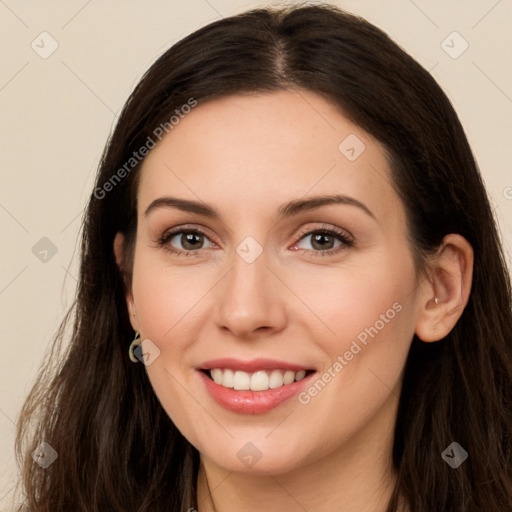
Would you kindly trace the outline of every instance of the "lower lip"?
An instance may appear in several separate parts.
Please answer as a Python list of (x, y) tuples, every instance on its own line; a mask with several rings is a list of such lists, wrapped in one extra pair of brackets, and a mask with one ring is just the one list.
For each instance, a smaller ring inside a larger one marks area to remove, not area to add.
[(304, 388), (314, 374), (312, 373), (301, 380), (293, 383), (264, 391), (239, 391), (219, 385), (212, 380), (203, 372), (199, 371), (200, 376), (205, 384), (207, 390), (212, 397), (218, 404), (231, 411), (244, 414), (259, 414), (267, 412), (275, 408), (287, 400), (296, 395)]

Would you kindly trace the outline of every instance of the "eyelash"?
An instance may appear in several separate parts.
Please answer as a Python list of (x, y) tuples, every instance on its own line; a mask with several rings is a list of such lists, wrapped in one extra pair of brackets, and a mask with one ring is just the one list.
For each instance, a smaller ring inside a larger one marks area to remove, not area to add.
[[(354, 245), (354, 239), (348, 233), (331, 227), (321, 226), (322, 227), (306, 231), (300, 234), (297, 243), (308, 236), (318, 234), (327, 234), (335, 237), (343, 243), (337, 248), (323, 251), (319, 251), (311, 249), (298, 249), (304, 251), (311, 252), (316, 256), (324, 257), (325, 256), (331, 256)], [(164, 234), (158, 241), (158, 245), (173, 254), (180, 256), (193, 256), (203, 249), (198, 249), (189, 251), (185, 251), (175, 248), (168, 243), (174, 236), (184, 233), (191, 233), (209, 238), (204, 232), (195, 228), (186, 229), (182, 227)]]

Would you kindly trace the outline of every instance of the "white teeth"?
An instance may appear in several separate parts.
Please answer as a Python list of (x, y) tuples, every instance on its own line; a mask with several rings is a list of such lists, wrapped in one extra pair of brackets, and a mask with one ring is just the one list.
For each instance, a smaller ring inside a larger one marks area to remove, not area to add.
[(257, 371), (253, 373), (249, 373), (241, 371), (234, 371), (230, 369), (225, 369), (215, 368), (210, 370), (210, 374), (215, 383), (228, 388), (233, 388), (236, 390), (242, 390), (263, 391), (280, 387), (284, 385), (288, 385), (296, 381), (302, 380), (306, 376), (306, 371), (302, 370), (297, 372), (276, 369), (268, 372), (264, 370)]
[(239, 390), (249, 390), (250, 388), (250, 376), (248, 373), (240, 371), (236, 371), (233, 379), (234, 389)]
[(252, 374), (250, 381), (250, 389), (253, 391), (259, 391), (266, 390), (270, 387), (268, 386), (269, 382), (269, 377), (265, 371), (259, 371)]
[(222, 384), (223, 378), (223, 373), (221, 369), (212, 369), (211, 372), (211, 376), (216, 384)]
[(273, 389), (274, 388), (280, 387), (284, 384), (282, 371), (278, 370), (273, 370), (270, 376), (269, 383), (269, 388)]
[(229, 388), (233, 388), (234, 386), (234, 374), (232, 370), (228, 369), (223, 371), (221, 369), (222, 375), (222, 381), (220, 384), (224, 386)]
[(284, 385), (287, 385), (292, 383), (295, 379), (295, 372), (291, 371), (286, 371), (283, 378)]

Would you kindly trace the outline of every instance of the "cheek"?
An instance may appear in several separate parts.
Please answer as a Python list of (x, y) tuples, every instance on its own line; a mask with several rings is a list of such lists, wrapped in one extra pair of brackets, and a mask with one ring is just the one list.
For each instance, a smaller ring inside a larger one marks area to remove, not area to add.
[(144, 336), (164, 344), (172, 338), (174, 333), (179, 330), (182, 324), (189, 322), (190, 318), (205, 292), (209, 287), (206, 275), (183, 268), (174, 268), (162, 262), (163, 258), (142, 250), (140, 256), (135, 262), (132, 287), (141, 334)]
[(409, 341), (408, 336), (411, 329), (410, 314), (407, 305), (414, 296), (415, 273), (411, 258), (405, 250), (402, 254), (392, 253), (373, 254), (371, 258), (361, 258), (356, 265), (345, 264), (331, 271), (321, 268), (302, 273), (300, 279), (295, 279), (296, 287), (293, 289), (309, 310), (302, 321), (311, 325), (315, 322), (326, 334), (323, 339), (324, 349), (332, 358), (350, 349), (353, 340), (359, 340), (364, 347), (364, 341), (388, 339), (395, 344), (404, 338)]
[(183, 268), (179, 271), (159, 262), (153, 255), (141, 251), (134, 267), (132, 287), (141, 334), (141, 338), (151, 340), (160, 350), (158, 357), (150, 364), (145, 367), (150, 383), (163, 408), (179, 429), (191, 433), (193, 424), (201, 424), (200, 410), (194, 408), (190, 395), (190, 390), (186, 391), (184, 387), (188, 376), (184, 375), (182, 367), (187, 355), (187, 350), (194, 336), (190, 328), (194, 323), (195, 308), (204, 293), (204, 289), (198, 289), (199, 281), (193, 277), (183, 275)]
[(414, 296), (415, 270), (411, 259), (406, 251), (401, 255), (395, 251), (392, 257), (385, 254), (373, 255), (372, 261), (365, 261), (363, 266), (344, 267), (328, 278), (322, 277), (321, 272), (307, 274), (298, 289), (312, 311), (317, 312), (318, 320), (308, 314), (308, 325), (317, 324), (325, 334), (315, 338), (315, 342), (326, 356), (317, 380), (300, 398), (308, 411), (314, 410), (320, 424), (339, 411), (351, 411), (351, 420), (347, 422), (347, 428), (355, 430), (370, 419), (392, 395), (398, 396), (401, 376), (414, 332)]
[(195, 372), (191, 367), (197, 360), (191, 361), (190, 349), (198, 338), (204, 322), (203, 308), (207, 301), (206, 292), (211, 289), (215, 281), (207, 269), (199, 270), (188, 267), (173, 267), (165, 262), (161, 255), (142, 249), (135, 261), (132, 286), (140, 332), (142, 339), (150, 339), (159, 349), (159, 356), (145, 368), (156, 395), (169, 416), (180, 426), (189, 424), (191, 415), (198, 414), (190, 404), (190, 391), (184, 389)]

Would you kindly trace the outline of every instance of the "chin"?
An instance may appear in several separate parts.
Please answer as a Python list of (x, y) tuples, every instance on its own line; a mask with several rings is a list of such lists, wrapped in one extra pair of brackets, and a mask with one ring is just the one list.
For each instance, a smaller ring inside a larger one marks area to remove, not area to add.
[(238, 442), (230, 443), (229, 447), (213, 450), (201, 451), (202, 455), (218, 466), (230, 472), (260, 476), (276, 475), (288, 473), (303, 467), (307, 464), (304, 457), (305, 454), (302, 446), (300, 447), (289, 445), (288, 450), (283, 450), (282, 443), (274, 444), (267, 440), (266, 443), (250, 442)]

